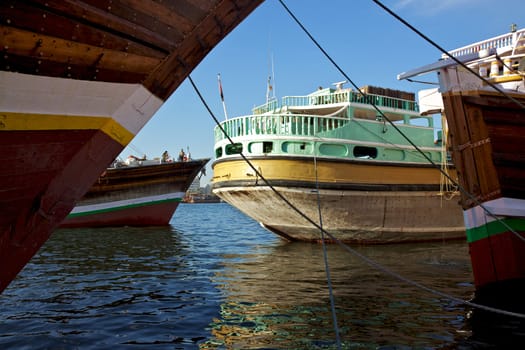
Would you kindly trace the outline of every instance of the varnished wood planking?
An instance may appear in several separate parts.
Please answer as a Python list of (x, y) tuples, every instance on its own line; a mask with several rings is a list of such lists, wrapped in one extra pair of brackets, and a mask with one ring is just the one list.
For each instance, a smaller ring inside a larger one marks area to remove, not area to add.
[[(202, 7), (194, 5), (195, 1), (188, 0), (168, 1), (140, 0), (118, 0), (111, 3), (112, 13), (125, 18), (130, 18), (135, 22), (142, 25), (148, 23), (149, 29), (165, 37), (172, 38), (173, 42), (178, 42), (184, 39), (205, 16), (207, 16), (211, 2), (206, 0)], [(96, 4), (98, 0), (88, 0), (92, 3)]]
[(525, 111), (521, 109), (513, 103), (503, 102), (495, 103), (500, 108), (484, 108), (484, 120), (486, 121), (493, 146), (493, 151), (492, 155), (494, 164), (498, 172), (502, 195), (515, 198), (525, 199), (525, 188), (523, 185), (523, 178), (525, 178), (525, 152), (523, 152), (523, 145), (525, 145)]
[(107, 48), (88, 45), (78, 42), (74, 42), (44, 35), (38, 35), (24, 30), (2, 27), (3, 36), (0, 40), (0, 45), (8, 48), (6, 53), (8, 56), (12, 54), (17, 56), (37, 58), (35, 68), (41, 67), (41, 62), (49, 61), (60, 64), (64, 67), (83, 67), (97, 69), (102, 69), (143, 74), (150, 72), (153, 68), (161, 62), (161, 58), (140, 55), (127, 52), (124, 50), (112, 50)]
[[(501, 195), (516, 198), (525, 198), (525, 189), (521, 180), (525, 177), (525, 155), (522, 151), (525, 138), (525, 111), (515, 103), (504, 97), (495, 95), (489, 92), (482, 92), (482, 98), (468, 97), (464, 100), (479, 110), (482, 115), (484, 124), (487, 129), (487, 133), (491, 141), (491, 156), (484, 159), (492, 161), (492, 165), (498, 180), (493, 182), (499, 185), (498, 191)], [(514, 96), (523, 101), (523, 97)]]
[[(444, 93), (443, 98), (445, 109), (447, 112), (447, 121), (449, 128), (450, 145), (465, 145), (469, 140), (465, 118), (448, 118), (448, 115), (463, 116), (465, 112), (462, 104), (456, 104), (453, 97)], [(461, 185), (470, 193), (477, 195), (480, 193), (479, 192), (475, 193), (472, 185), (476, 179), (470, 178), (474, 174), (467, 172), (467, 169), (473, 169), (474, 167), (472, 157), (467, 156), (466, 152), (471, 152), (469, 148), (461, 150), (456, 146), (452, 148), (452, 154), (453, 162), (456, 168)], [(468, 198), (462, 193), (462, 199), (463, 205)]]
[[(60, 12), (51, 7), (35, 8), (26, 4), (17, 2), (12, 8), (6, 9), (6, 4), (0, 5), (0, 14), (1, 24), (14, 28), (31, 32), (37, 35), (42, 35), (69, 41), (81, 43), (91, 46), (160, 58), (164, 57), (169, 51), (166, 47), (170, 45), (175, 46), (173, 40), (162, 39), (155, 33), (139, 25), (141, 31), (137, 30), (137, 24), (128, 22), (123, 19), (100, 12), (100, 16), (88, 15), (84, 17), (85, 10), (75, 16), (72, 12), (66, 12), (71, 8), (64, 8)], [(36, 36), (32, 41), (39, 40)], [(87, 21), (88, 17), (94, 21)]]
[(492, 146), (488, 132), (487, 127), (483, 118), (483, 112), (478, 106), (466, 105), (466, 118), (469, 125), (470, 137), (470, 142), (472, 146), (472, 155), (476, 169), (469, 169), (466, 171), (473, 171), (477, 174), (479, 190), (481, 196), (479, 199), (483, 201), (500, 197), (500, 185), (496, 169), (494, 166), (492, 156)]
[(187, 162), (180, 162), (152, 165), (107, 169), (97, 180), (92, 186), (89, 191), (84, 197), (84, 199), (101, 196), (101, 193), (132, 189), (135, 188), (145, 188), (149, 186), (156, 186), (164, 184), (169, 187), (177, 187), (184, 188), (188, 187), (202, 167), (208, 162), (208, 159), (200, 159)]
[(74, 64), (69, 64), (66, 66), (62, 63), (43, 59), (36, 61), (32, 58), (11, 54), (0, 57), (0, 65), (10, 68), (11, 67), (16, 67), (12, 70), (20, 73), (33, 74), (42, 73), (48, 76), (81, 80), (92, 80), (108, 82), (135, 84), (143, 81), (146, 77), (148, 73), (126, 72), (120, 70), (116, 70), (101, 68), (95, 65), (89, 66)]
[[(146, 15), (141, 11), (137, 11), (130, 7), (126, 7), (127, 17), (119, 7), (119, 3), (114, 1), (102, 1), (54, 0), (46, 1), (41, 1), (34, 7), (39, 10), (54, 13), (65, 21), (69, 20), (79, 26), (84, 26), (93, 29), (105, 32), (109, 34), (114, 33), (127, 39), (158, 50), (163, 50), (167, 52), (175, 48), (176, 42), (183, 39), (184, 35), (178, 32), (178, 27), (183, 24), (183, 19), (179, 19), (176, 25), (167, 26), (161, 29), (171, 28), (172, 31), (154, 30), (154, 24), (157, 20), (155, 17)], [(96, 31), (92, 34), (96, 38), (100, 34)], [(68, 35), (68, 30), (59, 35)], [(150, 1), (143, 1), (144, 5)]]
[(175, 89), (186, 77), (191, 71), (211, 50), (218, 42), (236, 27), (238, 23), (250, 13), (259, 3), (259, 1), (242, 0), (236, 1), (219, 1), (214, 11), (213, 15), (206, 17), (180, 46), (177, 53), (169, 56), (144, 83), (147, 88), (159, 97), (163, 99), (172, 94)]
[[(462, 186), (472, 195), (479, 200), (481, 199), (485, 200), (499, 197), (499, 183), (495, 169), (492, 163), (491, 149), (491, 145), (488, 139), (488, 133), (480, 109), (471, 105), (465, 104), (461, 97), (457, 95), (444, 94), (444, 102), (449, 115), (454, 115), (454, 118), (447, 118), (449, 126), (452, 144), (456, 145), (453, 149), (453, 161), (460, 176)], [(462, 192), (462, 204), (464, 209), (471, 207), (477, 204), (466, 194)]]
[(0, 3), (0, 29), (2, 33), (0, 43), (3, 53), (0, 57), (0, 68), (4, 70), (37, 75), (78, 79), (130, 83), (141, 83), (159, 98), (165, 100), (187, 76), (191, 71), (211, 50), (221, 40), (252, 11), (260, 4), (263, 0), (171, 1), (160, 2), (151, 0), (114, 0), (110, 1), (88, 0), (83, 1), (75, 0), (4, 1)]
[[(444, 95), (448, 110), (453, 112), (454, 118), (447, 118), (451, 132), (451, 137), (456, 139), (453, 157), (456, 166), (463, 176), (462, 185), (472, 194), (482, 201), (498, 198), (502, 195), (510, 195), (517, 198), (525, 198), (525, 191), (520, 180), (525, 176), (525, 154), (520, 153), (521, 147), (515, 147), (522, 145), (525, 140), (525, 112), (517, 105), (506, 98), (497, 96), (491, 92), (480, 91), (466, 93), (462, 95), (451, 93)], [(469, 208), (477, 204), (463, 194), (463, 208)]]
[(121, 168), (109, 169), (102, 175), (98, 178), (93, 187), (97, 188), (98, 187), (103, 188), (108, 185), (118, 185), (123, 184), (129, 186), (133, 186), (134, 183), (141, 184), (158, 181), (165, 182), (175, 182), (180, 181), (181, 178), (187, 178), (188, 174), (196, 170), (195, 162), (185, 163), (178, 163), (165, 166), (161, 165), (153, 166), (140, 166), (131, 168), (119, 169)]

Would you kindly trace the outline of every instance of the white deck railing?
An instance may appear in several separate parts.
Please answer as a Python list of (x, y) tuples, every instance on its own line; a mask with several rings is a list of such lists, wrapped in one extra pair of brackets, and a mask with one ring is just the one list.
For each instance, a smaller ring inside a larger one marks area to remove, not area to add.
[(372, 105), (379, 107), (386, 107), (399, 109), (403, 109), (409, 111), (417, 112), (419, 109), (417, 102), (409, 100), (381, 95), (371, 94), (363, 96), (360, 92), (346, 90), (341, 92), (337, 91), (324, 94), (301, 96), (284, 96), (280, 105), (278, 100), (274, 99), (262, 105), (252, 108), (253, 114), (262, 114), (273, 111), (283, 106), (294, 107), (317, 106), (340, 103), (358, 103)]
[[(478, 52), (484, 50), (494, 49), (498, 49), (506, 47), (512, 47), (516, 45), (519, 40), (525, 37), (525, 28), (518, 31), (513, 32), (471, 44), (448, 52), (454, 57), (458, 57)], [(442, 57), (445, 58), (448, 56), (443, 53)]]

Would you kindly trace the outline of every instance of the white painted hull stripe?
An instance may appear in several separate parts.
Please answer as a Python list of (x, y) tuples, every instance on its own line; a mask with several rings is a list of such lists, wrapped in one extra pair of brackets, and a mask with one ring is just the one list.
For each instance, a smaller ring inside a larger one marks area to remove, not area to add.
[(182, 192), (175, 192), (161, 195), (153, 196), (149, 196), (138, 198), (126, 200), (116, 201), (89, 205), (77, 206), (72, 210), (70, 214), (76, 214), (95, 211), (105, 210), (120, 207), (135, 205), (139, 205), (151, 202), (156, 202), (168, 200), (178, 199), (182, 199), (186, 193)]
[[(134, 135), (144, 126), (164, 102), (160, 99), (153, 95), (140, 84), (127, 84), (91, 81), (85, 81), (70, 79), (35, 76), (25, 74), (1, 71), (0, 76), (0, 111), (5, 112), (100, 117), (111, 117)], [(30, 100), (26, 96), (31, 96)]]
[[(520, 217), (525, 218), (525, 200), (504, 197), (483, 203), (483, 206), (491, 213), (498, 216), (513, 217)], [(485, 212), (485, 210), (479, 206), (477, 206), (464, 211), (464, 216), (466, 229), (471, 229), (485, 225), (497, 219), (495, 218)]]

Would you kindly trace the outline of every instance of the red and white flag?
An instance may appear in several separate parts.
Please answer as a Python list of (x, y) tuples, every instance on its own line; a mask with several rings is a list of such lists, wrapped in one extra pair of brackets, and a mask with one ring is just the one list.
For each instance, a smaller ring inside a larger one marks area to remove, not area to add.
[(219, 73), (218, 76), (218, 83), (220, 95), (222, 101), (224, 102), (224, 97), (223, 92), (221, 78)]
[(219, 72), (218, 77), (218, 84), (220, 96), (221, 98), (224, 111), (224, 115), (226, 120), (228, 119), (227, 112), (226, 113), (226, 108), (224, 100), (224, 96), (222, 86), (221, 77)]

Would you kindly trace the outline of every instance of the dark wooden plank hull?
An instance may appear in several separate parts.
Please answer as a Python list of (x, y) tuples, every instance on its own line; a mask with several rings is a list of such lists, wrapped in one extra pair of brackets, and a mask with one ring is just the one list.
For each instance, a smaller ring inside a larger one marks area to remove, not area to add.
[(0, 290), (4, 289), (9, 283), (45, 242), (53, 230), (69, 213), (78, 199), (85, 193), (100, 174), (101, 170), (94, 167), (84, 167), (92, 157), (93, 153), (102, 155), (99, 161), (105, 161), (104, 154), (118, 153), (121, 146), (102, 131), (90, 132), (79, 131), (66, 133), (57, 131), (40, 132), (1, 133), (0, 144), (1, 149), (10, 149), (9, 153), (0, 152), (6, 167), (0, 167), (0, 178), (3, 182), (0, 193), (1, 222), (0, 243)]
[[(445, 109), (447, 113), (450, 130), (450, 139), (453, 146), (453, 158), (461, 183), (469, 193), (475, 196), (477, 200), (482, 202), (502, 197), (525, 199), (525, 188), (522, 183), (525, 176), (525, 149), (518, 146), (525, 144), (525, 111), (505, 97), (483, 91), (477, 91), (470, 94), (444, 94)], [(465, 210), (478, 204), (464, 193), (462, 199), (462, 205)], [(524, 104), (525, 96), (517, 96)]]
[[(449, 130), (449, 142), (462, 191), (461, 201), (476, 290), (476, 298), (483, 304), (522, 313), (525, 309), (523, 298), (525, 291), (525, 189), (523, 185), (525, 178), (525, 83), (523, 69), (525, 62), (525, 29), (518, 29), (513, 25), (510, 32), (470, 44), (447, 52), (437, 62), (400, 74), (397, 78), (406, 79), (438, 70), (439, 89), (430, 89), (419, 93), (421, 113), (435, 113), (440, 110), (445, 114)], [(443, 105), (441, 109), (434, 95), (441, 94)]]
[[(479, 295), (483, 295), (485, 290), (490, 290), (492, 294), (500, 285), (505, 289), (509, 289), (509, 282), (525, 280), (525, 243), (516, 235), (525, 235), (525, 214), (523, 204), (525, 197), (525, 188), (523, 184), (525, 177), (525, 110), (504, 96), (485, 90), (458, 93), (450, 92), (443, 95), (445, 110), (450, 129), (454, 163), (458, 171), (460, 183), (475, 199), (463, 193), (461, 203), (465, 213), (467, 233), (474, 276)], [(510, 94), (525, 105), (525, 94)], [(489, 210), (491, 214), (482, 209), (480, 205)], [(492, 214), (497, 215), (498, 219), (493, 218)]]

